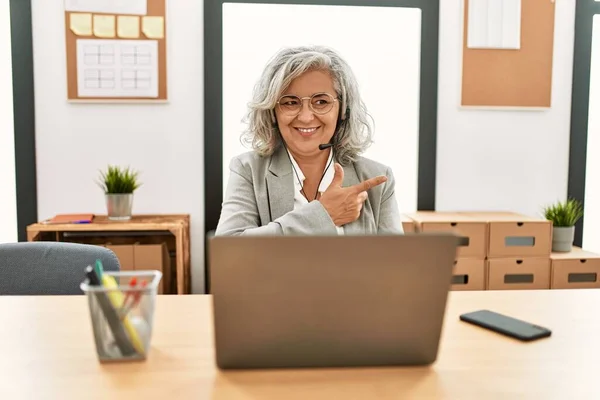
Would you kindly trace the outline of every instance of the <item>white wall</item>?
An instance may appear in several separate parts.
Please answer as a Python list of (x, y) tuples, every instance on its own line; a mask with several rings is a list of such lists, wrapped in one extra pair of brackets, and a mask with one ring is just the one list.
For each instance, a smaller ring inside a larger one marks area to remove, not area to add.
[(575, 1), (557, 1), (554, 41), (552, 108), (546, 111), (480, 111), (459, 109), (462, 53), (462, 0), (442, 0), (440, 5), (438, 129), (438, 157), (437, 161), (436, 210), (509, 210), (538, 216), (544, 204), (558, 200), (564, 200), (567, 194), (573, 50)]
[(134, 213), (189, 213), (191, 217), (192, 288), (194, 293), (204, 292), (203, 247), (204, 238), (203, 151), (203, 3), (194, 1), (168, 1), (167, 29), (169, 104), (73, 104), (66, 101), (66, 81), (63, 1), (32, 1), (36, 123), (38, 210), (40, 220), (58, 213), (89, 212), (106, 213), (103, 194), (95, 182), (99, 171), (109, 163), (128, 165), (142, 171), (143, 186), (135, 193)]
[(15, 164), (14, 129), (13, 106), (12, 74), (10, 5), (8, 1), (2, 1), (0, 5), (0, 110), (0, 185), (1, 189), (0, 194), (0, 243), (17, 241), (18, 237), (17, 224)]
[(590, 73), (590, 92), (588, 112), (588, 129), (586, 171), (585, 194), (584, 226), (582, 246), (587, 250), (596, 252), (600, 252), (600, 156), (600, 117), (597, 112), (600, 108), (600, 75), (598, 72), (600, 69), (600, 15), (595, 15), (593, 19), (593, 34)]
[[(374, 121), (374, 143), (363, 155), (388, 165), (393, 171), (400, 189), (395, 192), (401, 212), (413, 212), (417, 210), (420, 48), (421, 12), (420, 8), (404, 8), (303, 5), (244, 4), (228, 3), (223, 6), (223, 74), (224, 82), (223, 105), (224, 112), (223, 163), (224, 192), (230, 175), (229, 166), (231, 158), (248, 150), (240, 144), (239, 135), (247, 126), (242, 120), (247, 111), (247, 103), (251, 100), (252, 90), (264, 67), (274, 54), (283, 47), (310, 44), (322, 44), (333, 48), (349, 63), (359, 83), (361, 94)], [(400, 41), (390, 48), (387, 39), (391, 37), (408, 37), (412, 40)], [(302, 26), (302, 35), (289, 34), (289, 26)], [(364, 29), (346, 30), (346, 26), (358, 26), (362, 24)], [(274, 36), (272, 32), (283, 33)], [(267, 42), (262, 39), (271, 36)], [(241, 37), (238, 32), (246, 32)], [(397, 157), (400, 150), (402, 157)]]

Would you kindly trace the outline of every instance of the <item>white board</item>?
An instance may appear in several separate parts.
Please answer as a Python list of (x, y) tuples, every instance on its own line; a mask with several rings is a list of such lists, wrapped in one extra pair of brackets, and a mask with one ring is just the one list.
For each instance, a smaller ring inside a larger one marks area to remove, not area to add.
[(600, 109), (600, 15), (594, 15), (593, 20), (593, 28), (591, 62), (590, 73), (590, 93), (589, 97), (587, 151), (586, 166), (585, 199), (583, 238), (582, 245), (584, 249), (595, 252), (600, 252), (600, 156), (600, 116), (598, 112)]
[(414, 212), (417, 207), (419, 116), (421, 10), (417, 8), (393, 7), (322, 6), (224, 3), (223, 9), (223, 194), (229, 178), (229, 163), (232, 157), (248, 150), (239, 141), (245, 126), (242, 121), (247, 111), (246, 104), (250, 101), (253, 88), (267, 62), (280, 48), (293, 45), (319, 44), (334, 48), (348, 61), (358, 79), (362, 96), (375, 122), (375, 143), (362, 155), (392, 167), (396, 180), (396, 195), (401, 212)]
[(10, 2), (0, 2), (0, 54), (2, 54), (0, 61), (0, 91), (0, 186), (2, 190), (0, 194), (0, 243), (11, 242), (16, 242), (18, 238), (15, 157), (13, 102), (12, 52), (10, 20)]

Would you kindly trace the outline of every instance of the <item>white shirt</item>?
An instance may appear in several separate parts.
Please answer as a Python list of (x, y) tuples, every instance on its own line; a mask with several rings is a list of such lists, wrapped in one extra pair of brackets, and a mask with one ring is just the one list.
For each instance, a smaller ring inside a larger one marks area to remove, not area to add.
[[(304, 205), (308, 204), (308, 200), (304, 196), (301, 191), (305, 178), (304, 174), (290, 152), (288, 151), (293, 167), (296, 172), (292, 171), (294, 183), (294, 209), (297, 209)], [(335, 173), (334, 166), (332, 160), (333, 152), (330, 150), (328, 159), (326, 165), (327, 169), (319, 186), (318, 191), (321, 194), (327, 189), (333, 180)], [(344, 228), (336, 226), (336, 229), (339, 235), (344, 235)]]

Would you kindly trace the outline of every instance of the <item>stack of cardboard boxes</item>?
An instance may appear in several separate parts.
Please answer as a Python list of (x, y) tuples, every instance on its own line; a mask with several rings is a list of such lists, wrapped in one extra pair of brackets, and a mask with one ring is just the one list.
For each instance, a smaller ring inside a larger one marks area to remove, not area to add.
[(472, 217), (488, 224), (487, 269), (486, 289), (491, 290), (516, 289), (549, 289), (551, 270), (550, 259), (552, 243), (552, 222), (547, 220), (509, 212), (497, 212), (495, 213), (467, 213)]
[(455, 263), (452, 286), (452, 290), (558, 289), (589, 288), (600, 288), (600, 255), (574, 247), (570, 253), (552, 253), (552, 224), (547, 220), (510, 212), (446, 212), (423, 211), (415, 213), (402, 215), (402, 222), (405, 233), (421, 233), (452, 232), (459, 236), (459, 246)]
[(461, 213), (439, 212), (424, 212), (405, 215), (414, 222), (414, 232), (421, 233), (452, 232), (460, 237), (455, 263), (452, 290), (484, 290), (486, 285), (486, 253), (488, 230), (487, 223)]

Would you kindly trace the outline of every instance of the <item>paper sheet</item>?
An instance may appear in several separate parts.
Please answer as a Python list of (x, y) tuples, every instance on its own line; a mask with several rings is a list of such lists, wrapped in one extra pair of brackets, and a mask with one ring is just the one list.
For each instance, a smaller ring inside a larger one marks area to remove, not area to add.
[(521, 0), (469, 0), (468, 19), (468, 35), (467, 44), (468, 48), (509, 49), (520, 49), (521, 23)]
[(131, 39), (139, 37), (139, 25), (140, 25), (138, 16), (118, 16), (117, 23), (117, 33), (119, 38), (127, 38)]
[(65, 0), (65, 10), (73, 12), (92, 12), (112, 14), (126, 14), (143, 15), (147, 14), (147, 0)]
[(115, 16), (99, 15), (93, 15), (93, 27), (94, 35), (101, 38), (111, 38), (115, 37)]
[(127, 97), (135, 97), (158, 98), (158, 42), (154, 40), (119, 40), (77, 39), (77, 48), (78, 95), (83, 98), (88, 97), (112, 98)]
[(92, 15), (88, 13), (70, 13), (70, 28), (73, 33), (78, 36), (92, 36)]
[(144, 16), (142, 23), (142, 30), (144, 34), (147, 38), (154, 39), (162, 39), (164, 36), (164, 21), (162, 16)]

